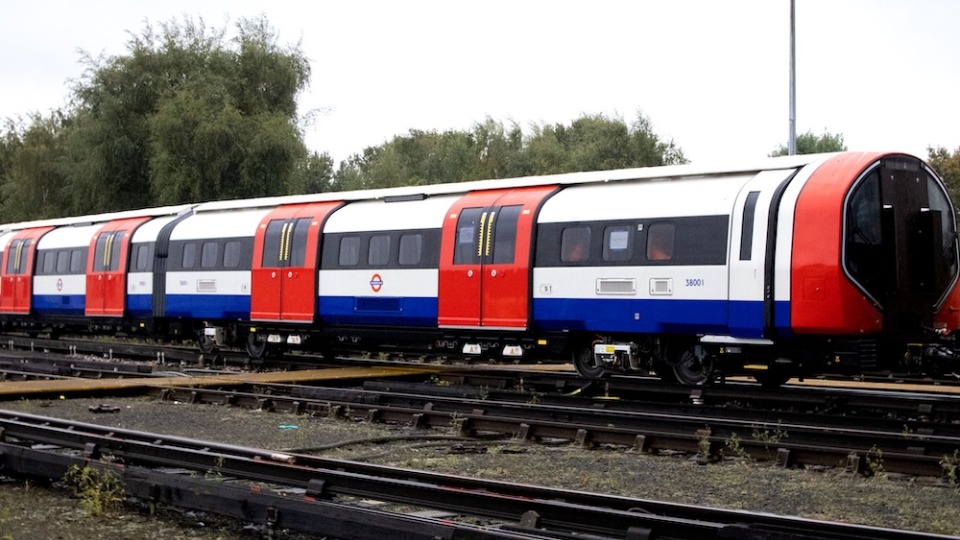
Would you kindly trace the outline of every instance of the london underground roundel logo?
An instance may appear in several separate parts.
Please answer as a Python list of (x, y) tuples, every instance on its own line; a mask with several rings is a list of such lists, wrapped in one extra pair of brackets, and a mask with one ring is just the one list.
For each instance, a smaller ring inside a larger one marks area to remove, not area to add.
[(375, 293), (380, 291), (384, 283), (380, 274), (376, 273), (372, 277), (369, 283), (372, 290)]
[(62, 278), (58, 278), (56, 282), (56, 288), (58, 292), (62, 291), (63, 287), (63, 282)]

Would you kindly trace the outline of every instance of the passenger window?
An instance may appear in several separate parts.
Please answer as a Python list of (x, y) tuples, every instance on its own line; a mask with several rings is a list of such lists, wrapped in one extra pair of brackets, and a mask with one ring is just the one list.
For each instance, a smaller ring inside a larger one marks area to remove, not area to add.
[(71, 251), (70, 258), (70, 274), (81, 274), (85, 273), (85, 257), (83, 249), (76, 249)]
[(216, 267), (218, 262), (218, 244), (215, 242), (203, 242), (201, 250), (201, 267), (207, 269)]
[(648, 228), (646, 256), (649, 261), (667, 261), (672, 259), (674, 254), (675, 226), (671, 223), (657, 223), (652, 225)]
[(229, 241), (225, 243), (224, 252), (224, 268), (238, 268), (240, 264), (241, 246), (240, 241)]
[(402, 266), (415, 266), (419, 264), (421, 259), (422, 245), (422, 234), (405, 234), (400, 236), (399, 251), (399, 264)]
[(182, 264), (181, 265), (183, 269), (192, 269), (196, 264), (196, 257), (197, 245), (194, 243), (183, 244)]
[(137, 246), (135, 269), (138, 271), (148, 271), (150, 267), (150, 244), (141, 244)]
[(370, 238), (368, 254), (368, 263), (370, 266), (379, 267), (385, 266), (389, 263), (390, 245), (390, 237), (386, 235), (375, 235)]
[(359, 262), (360, 246), (360, 238), (357, 236), (350, 236), (341, 238), (339, 256), (339, 266), (344, 267), (348, 267), (357, 266)]
[(71, 252), (68, 250), (59, 250), (56, 255), (56, 274), (67, 274), (70, 269), (70, 260)]
[(589, 227), (573, 227), (563, 229), (561, 236), (561, 253), (560, 257), (562, 262), (571, 263), (576, 263), (585, 262), (589, 257), (589, 252), (591, 231)]
[(614, 227), (607, 227), (604, 231), (604, 246), (602, 255), (603, 261), (629, 261), (632, 257), (632, 227), (628, 226), (618, 226)]
[(47, 252), (41, 252), (42, 260), (41, 270), (42, 274), (50, 275), (55, 273), (56, 256), (54, 252), (49, 251)]

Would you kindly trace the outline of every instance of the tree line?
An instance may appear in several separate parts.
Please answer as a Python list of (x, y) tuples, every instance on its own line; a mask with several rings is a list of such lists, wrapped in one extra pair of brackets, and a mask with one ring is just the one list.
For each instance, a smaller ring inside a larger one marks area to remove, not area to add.
[[(6, 119), (0, 129), (0, 222), (12, 222), (204, 201), (412, 185), (686, 163), (681, 147), (655, 133), (651, 121), (639, 111), (632, 121), (601, 115), (584, 115), (569, 123), (533, 124), (527, 130), (489, 118), (464, 130), (432, 131), (412, 130), (346, 158), (337, 168), (329, 154), (308, 151), (295, 100), (311, 81), (311, 67), (299, 44), (282, 45), (264, 17), (239, 20), (230, 39), (225, 28), (213, 28), (187, 17), (156, 26), (147, 24), (140, 34), (131, 34), (124, 54), (108, 57), (81, 56), (84, 72), (71, 88), (67, 107), (47, 114), (31, 113), (26, 118)], [(841, 135), (807, 133), (797, 138), (801, 153), (846, 149)], [(946, 175), (954, 191), (960, 180), (960, 152), (930, 149), (931, 162)], [(770, 155), (787, 152), (781, 146)]]

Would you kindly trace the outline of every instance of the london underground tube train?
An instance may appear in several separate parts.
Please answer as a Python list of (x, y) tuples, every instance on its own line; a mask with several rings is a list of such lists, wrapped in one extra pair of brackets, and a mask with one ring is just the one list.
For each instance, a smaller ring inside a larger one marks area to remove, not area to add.
[(339, 351), (411, 351), (421, 354), (504, 360), (572, 360), (581, 375), (596, 378), (611, 373), (652, 372), (668, 380), (700, 385), (719, 375), (748, 374), (774, 385), (794, 376), (833, 370), (849, 372), (884, 369), (931, 371), (955, 368), (953, 333), (960, 325), (956, 215), (942, 181), (921, 159), (900, 153), (846, 153), (770, 158), (747, 166), (708, 167), (689, 165), (568, 174), (426, 186), (206, 203), (0, 226), (0, 322), (6, 330), (32, 332), (122, 332), (199, 341), (201, 349), (242, 345), (253, 357), (288, 348)]

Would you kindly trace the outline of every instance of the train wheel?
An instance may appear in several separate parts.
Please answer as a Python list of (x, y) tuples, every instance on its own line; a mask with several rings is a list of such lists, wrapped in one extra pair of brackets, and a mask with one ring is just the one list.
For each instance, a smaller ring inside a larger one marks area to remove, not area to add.
[(250, 357), (259, 360), (264, 358), (267, 348), (267, 336), (262, 334), (254, 333), (249, 333), (246, 343), (246, 351)]
[(582, 377), (590, 379), (600, 379), (604, 374), (604, 369), (594, 354), (592, 348), (588, 347), (583, 347), (575, 350), (573, 354), (573, 362), (577, 372)]
[(668, 360), (657, 363), (657, 372), (663, 380), (693, 386), (700, 386), (710, 383), (713, 379), (715, 366), (713, 356), (708, 354), (700, 345), (684, 345), (676, 348), (669, 356)]
[(216, 350), (216, 343), (211, 337), (204, 335), (204, 331), (202, 328), (198, 333), (197, 341), (200, 352), (204, 354), (210, 354)]

